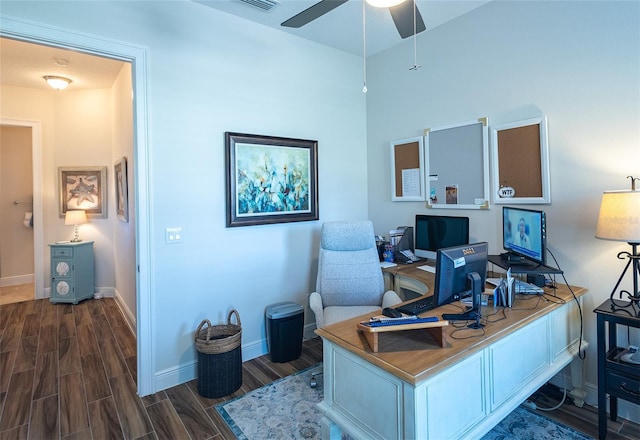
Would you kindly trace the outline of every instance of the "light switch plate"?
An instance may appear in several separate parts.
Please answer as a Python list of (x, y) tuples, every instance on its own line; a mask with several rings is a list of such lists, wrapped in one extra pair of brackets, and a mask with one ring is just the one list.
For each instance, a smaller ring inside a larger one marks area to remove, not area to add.
[(170, 228), (166, 228), (165, 231), (165, 235), (166, 243), (169, 244), (179, 243), (182, 242), (182, 227), (172, 227)]

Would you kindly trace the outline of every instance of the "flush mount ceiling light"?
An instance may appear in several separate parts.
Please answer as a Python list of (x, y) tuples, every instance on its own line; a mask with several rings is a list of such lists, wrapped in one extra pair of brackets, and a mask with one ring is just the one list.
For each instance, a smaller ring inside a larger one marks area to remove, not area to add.
[(405, 1), (406, 0), (365, 0), (368, 4), (374, 7), (385, 8), (392, 7), (397, 5)]
[(62, 90), (66, 88), (72, 81), (69, 79), (64, 77), (56, 76), (45, 76), (43, 77), (49, 85), (53, 88), (57, 90)]

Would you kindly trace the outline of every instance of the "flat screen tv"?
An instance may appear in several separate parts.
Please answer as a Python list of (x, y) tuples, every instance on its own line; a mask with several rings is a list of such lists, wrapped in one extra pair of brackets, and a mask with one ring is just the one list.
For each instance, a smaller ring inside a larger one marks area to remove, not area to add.
[(503, 206), (503, 247), (509, 254), (521, 257), (542, 265), (546, 265), (546, 217), (543, 211), (509, 207)]
[(415, 222), (415, 254), (419, 257), (435, 260), (438, 249), (461, 245), (469, 243), (469, 217), (463, 217), (427, 215), (417, 214)]

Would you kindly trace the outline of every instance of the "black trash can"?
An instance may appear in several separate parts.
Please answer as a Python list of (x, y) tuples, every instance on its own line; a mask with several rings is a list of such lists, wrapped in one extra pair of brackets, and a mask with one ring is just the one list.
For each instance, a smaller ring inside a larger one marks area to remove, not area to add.
[(295, 302), (280, 302), (266, 307), (266, 327), (268, 347), (270, 356), (272, 362), (281, 363), (291, 361), (300, 357), (302, 349), (303, 328), (304, 322), (304, 308)]
[[(197, 385), (198, 393), (202, 396), (208, 398), (224, 397), (238, 390), (242, 384), (241, 322), (237, 311), (233, 310), (229, 312), (226, 325), (218, 325), (212, 326), (208, 320), (203, 320), (196, 331), (195, 338), (196, 348), (198, 352)], [(231, 324), (231, 317), (235, 313), (237, 324)]]

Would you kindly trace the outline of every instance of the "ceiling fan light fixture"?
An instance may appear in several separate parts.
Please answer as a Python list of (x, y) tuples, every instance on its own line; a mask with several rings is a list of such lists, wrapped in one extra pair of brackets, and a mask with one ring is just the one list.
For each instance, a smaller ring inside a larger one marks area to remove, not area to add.
[(53, 88), (57, 90), (62, 90), (66, 88), (72, 81), (69, 79), (64, 77), (56, 76), (45, 76), (43, 77), (49, 85)]
[(387, 8), (392, 7), (404, 2), (406, 0), (365, 0), (368, 4), (374, 7), (383, 8)]

